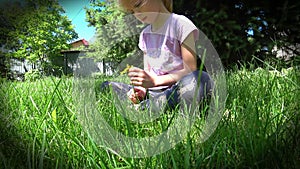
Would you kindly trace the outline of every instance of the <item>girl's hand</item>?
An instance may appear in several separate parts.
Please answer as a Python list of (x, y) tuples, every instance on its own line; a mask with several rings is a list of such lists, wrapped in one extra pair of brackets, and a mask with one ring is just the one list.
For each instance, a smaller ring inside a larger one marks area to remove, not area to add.
[(146, 89), (142, 87), (135, 87), (131, 89), (127, 94), (130, 100), (135, 104), (141, 103), (139, 102), (143, 100), (144, 100), (144, 99), (146, 95)]
[(128, 72), (129, 72), (128, 75), (130, 77), (131, 83), (132, 85), (137, 86), (141, 86), (145, 88), (150, 88), (155, 86), (155, 80), (152, 76), (142, 69), (135, 67), (131, 67), (133, 68), (130, 68)]

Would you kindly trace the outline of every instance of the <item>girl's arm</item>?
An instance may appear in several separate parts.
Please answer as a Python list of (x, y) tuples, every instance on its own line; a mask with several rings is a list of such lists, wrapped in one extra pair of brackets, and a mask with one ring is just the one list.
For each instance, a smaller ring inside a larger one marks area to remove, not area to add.
[(165, 75), (159, 76), (153, 76), (149, 74), (145, 71), (141, 69), (135, 67), (130, 69), (128, 75), (131, 79), (131, 83), (136, 86), (141, 86), (147, 88), (161, 86), (165, 86), (174, 84), (187, 74), (196, 70), (197, 68), (196, 63), (195, 42), (194, 38), (193, 33), (190, 33), (187, 38), (186, 38), (182, 44), (181, 49), (182, 58), (183, 58), (184, 67), (183, 69), (176, 72)]

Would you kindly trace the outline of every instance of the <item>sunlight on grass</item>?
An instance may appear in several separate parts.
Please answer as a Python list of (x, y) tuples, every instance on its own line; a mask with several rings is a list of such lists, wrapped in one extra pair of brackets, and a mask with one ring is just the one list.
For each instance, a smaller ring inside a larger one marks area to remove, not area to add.
[[(73, 78), (48, 78), (32, 82), (11, 82), (1, 81), (0, 95), (1, 99), (0, 129), (1, 133), (0, 140), (0, 166), (7, 168), (249, 168), (295, 168), (299, 165), (300, 116), (299, 111), (300, 79), (299, 68), (278, 70), (267, 67), (263, 69), (256, 69), (251, 71), (244, 69), (227, 72), (228, 97), (225, 114), (212, 136), (205, 142), (200, 145), (199, 140), (204, 120), (202, 117), (197, 120), (185, 139), (174, 148), (162, 154), (147, 158), (124, 158), (114, 154), (94, 142), (90, 135), (84, 131), (77, 119), (72, 91)], [(102, 94), (97, 101), (97, 109), (105, 119), (109, 122), (110, 126), (128, 136), (135, 137), (153, 136), (162, 132), (172, 123), (172, 118), (176, 118), (176, 112), (170, 112), (163, 115), (157, 120), (151, 123), (139, 124), (128, 121), (118, 113), (109, 94)], [(97, 79), (95, 92), (98, 86), (104, 79)], [(202, 109), (208, 109), (205, 105)]]

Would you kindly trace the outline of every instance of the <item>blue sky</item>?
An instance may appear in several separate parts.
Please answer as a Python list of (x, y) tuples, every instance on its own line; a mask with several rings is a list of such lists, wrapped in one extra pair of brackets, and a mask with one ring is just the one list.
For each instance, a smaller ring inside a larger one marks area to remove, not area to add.
[[(79, 38), (77, 39), (83, 39), (83, 38), (89, 41), (95, 34), (95, 28), (93, 27), (88, 27), (88, 22), (85, 21), (85, 11), (84, 7), (87, 6), (89, 6), (89, 0), (58, 0), (59, 4), (63, 7), (65, 11), (65, 15), (67, 15), (69, 19), (70, 20), (71, 20), (73, 25), (75, 26), (75, 30), (78, 34)], [(22, 3), (22, 0), (0, 0), (0, 4), (4, 3), (4, 2), (8, 1), (12, 2), (13, 1), (21, 1)]]
[(94, 35), (95, 33), (95, 28), (93, 27), (88, 27), (88, 22), (85, 21), (85, 11), (84, 7), (89, 5), (89, 0), (59, 0), (59, 4), (63, 7), (66, 13), (64, 14), (68, 16), (69, 20), (71, 20), (73, 25), (75, 26), (75, 30), (78, 34), (79, 38), (77, 39), (83, 39), (83, 38), (89, 41)]

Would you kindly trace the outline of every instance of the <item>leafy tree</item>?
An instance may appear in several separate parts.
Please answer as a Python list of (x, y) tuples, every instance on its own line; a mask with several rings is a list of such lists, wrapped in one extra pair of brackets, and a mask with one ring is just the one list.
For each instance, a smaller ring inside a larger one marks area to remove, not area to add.
[(16, 34), (10, 33), (16, 30), (14, 26), (17, 23), (16, 18), (22, 16), (24, 11), (20, 10), (22, 4), (18, 3), (5, 3), (1, 5), (0, 16), (0, 45), (1, 49), (0, 58), (0, 69), (1, 75), (0, 77), (4, 77), (9, 78), (9, 60), (6, 56), (7, 49), (11, 49), (15, 48), (13, 46), (17, 47), (18, 46), (16, 43), (18, 40)]
[(39, 62), (44, 70), (51, 64), (51, 60), (56, 60), (54, 59), (61, 56), (59, 51), (70, 48), (67, 42), (77, 38), (78, 34), (74, 31), (73, 27), (67, 17), (62, 15), (64, 12), (63, 8), (59, 5), (57, 1), (49, 0), (40, 0), (36, 1), (32, 0), (27, 0), (24, 2), (8, 2), (4, 5), (1, 6), (1, 25), (5, 25), (0, 30), (1, 44), (11, 51), (6, 56), (22, 60), (26, 59), (33, 63), (37, 63)]
[(126, 15), (118, 6), (114, 0), (109, 0), (105, 1), (99, 0), (94, 0), (91, 4), (91, 8), (86, 8), (86, 12), (87, 20), (90, 24), (90, 26), (94, 26), (96, 29), (96, 34), (92, 44), (91, 43), (90, 49), (94, 52), (92, 52), (87, 56), (96, 58), (98, 60), (103, 60), (106, 62), (115, 63), (112, 68), (114, 68), (125, 58), (132, 55), (136, 54), (137, 50), (137, 43), (139, 35), (140, 29), (142, 26), (134, 17), (133, 15)]
[(242, 62), (246, 62), (252, 60), (254, 55), (263, 60), (273, 58), (276, 54), (271, 52), (275, 45), (280, 48), (285, 49), (291, 49), (295, 56), (299, 55), (299, 49), (291, 46), (299, 45), (300, 33), (299, 24), (300, 6), (300, 2), (295, 0), (264, 1), (242, 0), (234, 0), (230, 1), (214, 0), (209, 1), (199, 0), (195, 1), (195, 0), (188, 1), (182, 0), (174, 1), (174, 7), (176, 12), (187, 16), (192, 19), (201, 30), (209, 37), (219, 53), (224, 64), (228, 66), (233, 63)]

